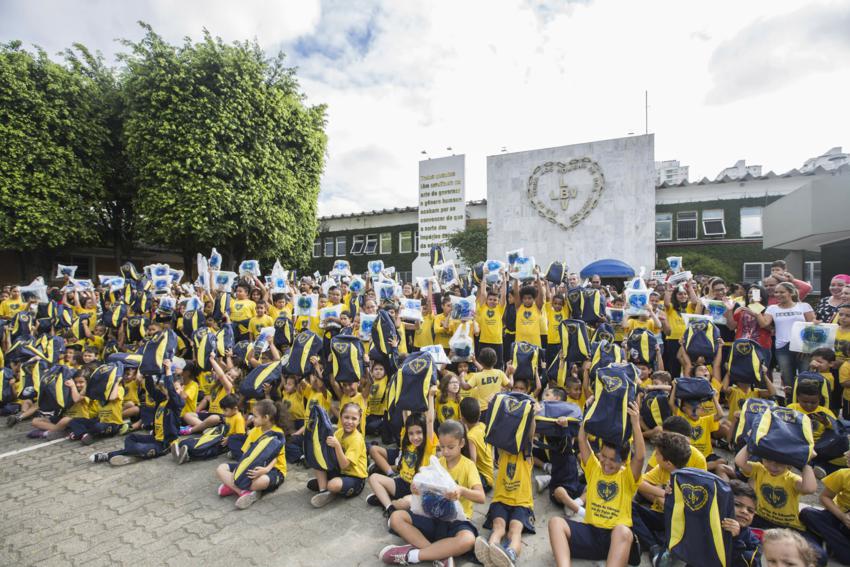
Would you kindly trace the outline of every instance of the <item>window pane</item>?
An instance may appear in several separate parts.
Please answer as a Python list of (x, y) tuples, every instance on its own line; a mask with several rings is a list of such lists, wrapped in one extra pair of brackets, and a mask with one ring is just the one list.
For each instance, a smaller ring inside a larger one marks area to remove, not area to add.
[(721, 209), (717, 209), (713, 210), (703, 210), (703, 220), (714, 220), (718, 219), (722, 220), (724, 217), (724, 211)]
[(325, 238), (324, 243), (324, 257), (333, 257), (334, 253), (334, 239), (331, 237)]
[(655, 230), (656, 240), (672, 240), (672, 213), (656, 213), (656, 219)]
[(373, 255), (376, 253), (378, 245), (378, 240), (377, 235), (371, 234), (366, 236), (366, 239), (363, 253), (369, 255)]
[(381, 233), (380, 238), (380, 254), (392, 254), (392, 233)]
[(318, 238), (314, 241), (312, 257), (320, 257), (322, 254), (322, 238)]
[(404, 231), (399, 233), (399, 252), (403, 254), (412, 253), (412, 235), (411, 231)]
[(743, 281), (747, 283), (757, 283), (764, 279), (770, 272), (770, 263), (752, 262), (752, 263), (743, 263)]
[(688, 212), (681, 212), (677, 214), (677, 239), (697, 239), (697, 214), (694, 210)]
[(812, 286), (812, 293), (819, 294), (821, 293), (821, 261), (808, 261), (806, 264), (806, 271), (805, 278)]
[(344, 257), (346, 254), (346, 238), (347, 237), (343, 236), (336, 237), (335, 255), (338, 257)]
[(351, 251), (349, 252), (353, 255), (359, 255), (363, 253), (364, 244), (365, 240), (363, 235), (355, 235), (353, 238)]
[(760, 237), (763, 235), (762, 230), (762, 207), (744, 207), (740, 209), (741, 225), (740, 229), (742, 238), (756, 237)]

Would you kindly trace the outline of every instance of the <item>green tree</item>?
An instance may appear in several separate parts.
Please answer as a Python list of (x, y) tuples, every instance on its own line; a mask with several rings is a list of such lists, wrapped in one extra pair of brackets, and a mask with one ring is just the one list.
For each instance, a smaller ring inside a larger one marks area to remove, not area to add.
[[(0, 247), (24, 252), (43, 251), (69, 245), (84, 245), (96, 242), (99, 237), (96, 207), (104, 196), (104, 177), (100, 166), (108, 132), (101, 118), (91, 79), (50, 60), (42, 49), (32, 53), (21, 48), (21, 42), (0, 43)], [(51, 262), (39, 254), (43, 265)]]
[(690, 271), (695, 275), (699, 274), (703, 275), (718, 276), (729, 282), (736, 281), (736, 270), (724, 262), (710, 256), (696, 252), (686, 251), (682, 253), (682, 264), (686, 270)]
[(125, 70), (126, 116), (124, 127), (127, 155), (139, 188), (135, 204), (137, 236), (148, 242), (182, 249), (187, 260), (196, 252), (217, 246), (231, 263), (247, 256), (262, 259), (279, 258), (294, 267), (306, 266), (317, 225), (316, 205), (326, 146), (324, 105), (306, 106), (293, 70), (284, 66), (283, 53), (269, 60), (256, 43), (243, 42), (226, 45), (206, 32), (203, 41), (194, 43), (187, 39), (181, 47), (168, 44), (146, 24), (141, 24), (147, 34), (138, 42), (124, 42), (131, 52), (123, 56)]
[(470, 267), (477, 263), (486, 260), (487, 244), (487, 228), (485, 224), (477, 223), (473, 224), (467, 224), (466, 228), (450, 235), (448, 239), (448, 245), (455, 250), (463, 263)]

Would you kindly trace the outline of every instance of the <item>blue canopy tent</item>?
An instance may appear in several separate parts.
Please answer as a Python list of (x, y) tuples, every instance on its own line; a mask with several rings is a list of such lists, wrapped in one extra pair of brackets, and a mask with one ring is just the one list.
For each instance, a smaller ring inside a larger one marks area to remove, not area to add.
[(635, 270), (622, 261), (614, 259), (602, 259), (591, 263), (584, 267), (580, 273), (581, 278), (585, 279), (594, 275), (598, 275), (603, 278), (631, 278), (635, 276)]

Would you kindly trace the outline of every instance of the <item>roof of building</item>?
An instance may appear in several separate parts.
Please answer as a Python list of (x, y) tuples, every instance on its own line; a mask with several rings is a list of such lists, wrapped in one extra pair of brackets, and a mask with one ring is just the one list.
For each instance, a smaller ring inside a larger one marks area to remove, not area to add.
[(678, 183), (669, 183), (665, 182), (656, 186), (656, 189), (694, 185), (708, 185), (728, 183), (732, 182), (751, 181), (768, 180), (774, 178), (787, 178), (805, 176), (812, 176), (822, 174), (832, 174), (837, 172), (850, 171), (850, 164), (844, 164), (838, 168), (829, 170), (819, 166), (811, 171), (807, 172), (802, 172), (796, 168), (782, 174), (777, 174), (772, 171), (760, 176), (754, 176), (748, 173), (740, 177), (731, 177), (727, 175), (715, 180), (711, 180), (705, 177), (698, 181), (692, 182), (685, 180)]
[[(409, 206), (407, 207), (400, 207), (352, 213), (341, 214), (319, 217), (318, 221), (322, 221), (345, 218), (352, 218), (364, 216), (368, 216), (386, 214), (415, 212), (418, 211), (418, 206)], [(478, 200), (467, 201), (466, 206), (486, 205), (486, 199), (482, 199)]]

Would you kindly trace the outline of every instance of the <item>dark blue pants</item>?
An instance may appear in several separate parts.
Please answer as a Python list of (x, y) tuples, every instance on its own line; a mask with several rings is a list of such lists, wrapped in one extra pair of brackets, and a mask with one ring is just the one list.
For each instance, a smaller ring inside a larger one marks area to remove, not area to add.
[(83, 435), (88, 434), (97, 437), (106, 437), (115, 435), (120, 431), (121, 425), (115, 424), (109, 424), (100, 422), (96, 419), (90, 418), (72, 418), (67, 427), (72, 433), (75, 439), (80, 439)]
[(303, 445), (303, 435), (293, 435), (286, 438), (285, 454), (287, 462), (294, 463), (300, 461), (304, 454)]
[(666, 549), (667, 545), (665, 534), (665, 529), (664, 514), (660, 512), (656, 512), (633, 501), (632, 506), (632, 530), (637, 537), (642, 547), (648, 550), (655, 546), (660, 546)]
[(850, 530), (844, 525), (830, 512), (826, 510), (809, 507), (800, 511), (800, 519), (807, 529), (823, 539), (831, 555), (839, 562), (846, 565), (850, 565)]
[(242, 446), (245, 441), (246, 435), (242, 434), (235, 434), (229, 436), (227, 442), (227, 447), (230, 452), (233, 456), (233, 458), (237, 460), (241, 459), (242, 453)]
[(134, 433), (129, 435), (125, 439), (125, 444), (123, 449), (115, 451), (109, 453), (109, 458), (119, 455), (135, 456), (145, 458), (155, 458), (163, 455), (167, 453), (169, 448), (169, 443), (165, 441), (159, 441), (152, 435), (147, 435)]

